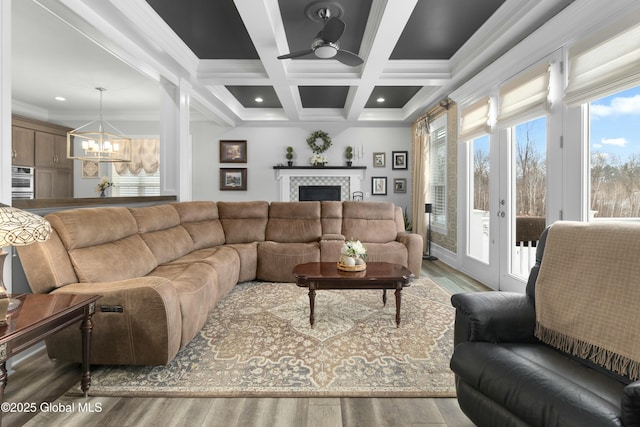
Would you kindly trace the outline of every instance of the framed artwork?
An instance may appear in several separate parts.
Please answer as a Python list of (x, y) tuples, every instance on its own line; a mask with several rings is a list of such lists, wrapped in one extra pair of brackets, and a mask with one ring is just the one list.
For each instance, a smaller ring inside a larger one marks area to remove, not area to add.
[(220, 140), (220, 163), (247, 163), (247, 140)]
[(373, 167), (385, 167), (386, 165), (386, 156), (384, 152), (374, 152), (373, 155)]
[(387, 195), (387, 177), (372, 177), (372, 195)]
[(408, 153), (407, 151), (393, 151), (392, 154), (392, 169), (397, 170), (399, 169), (404, 170), (408, 169), (408, 165), (407, 161)]
[(247, 191), (247, 168), (220, 168), (220, 191)]
[(93, 178), (97, 179), (99, 176), (99, 164), (97, 161), (87, 160), (82, 160), (82, 178)]
[(395, 178), (394, 181), (394, 193), (406, 193), (407, 184), (407, 180), (404, 178)]

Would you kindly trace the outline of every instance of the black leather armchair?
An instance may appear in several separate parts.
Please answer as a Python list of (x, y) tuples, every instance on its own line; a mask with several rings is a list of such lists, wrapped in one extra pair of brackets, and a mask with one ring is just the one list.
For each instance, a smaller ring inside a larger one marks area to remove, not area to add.
[(457, 397), (462, 410), (477, 426), (556, 426), (560, 427), (611, 426), (640, 426), (640, 381), (633, 382), (592, 364), (559, 351), (539, 341), (534, 336), (535, 318), (535, 284), (543, 256), (548, 229), (543, 232), (537, 249), (536, 264), (530, 275), (525, 294), (502, 292), (489, 292), (453, 295), (451, 301), (456, 310), (455, 334), (454, 339), (455, 346), (450, 365), (456, 376)]

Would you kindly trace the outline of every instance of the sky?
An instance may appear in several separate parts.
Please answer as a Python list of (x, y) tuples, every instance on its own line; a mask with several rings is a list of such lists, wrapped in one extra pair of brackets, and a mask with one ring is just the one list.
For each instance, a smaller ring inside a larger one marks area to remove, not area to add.
[(591, 102), (590, 108), (590, 138), (591, 150), (617, 156), (622, 162), (631, 154), (640, 155), (640, 86)]

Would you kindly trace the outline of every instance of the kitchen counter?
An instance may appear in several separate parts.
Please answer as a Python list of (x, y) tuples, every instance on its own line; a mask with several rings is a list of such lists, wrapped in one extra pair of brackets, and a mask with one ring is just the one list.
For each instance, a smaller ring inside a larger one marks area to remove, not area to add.
[(134, 206), (152, 204), (159, 204), (177, 201), (177, 196), (150, 196), (146, 197), (106, 197), (84, 198), (37, 199), (13, 199), (12, 206), (20, 209), (29, 210), (58, 210), (83, 207), (95, 207), (109, 205), (119, 205)]

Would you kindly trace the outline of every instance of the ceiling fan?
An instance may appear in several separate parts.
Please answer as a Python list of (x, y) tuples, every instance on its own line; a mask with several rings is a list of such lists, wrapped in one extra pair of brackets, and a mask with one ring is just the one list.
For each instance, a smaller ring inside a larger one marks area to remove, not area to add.
[(331, 12), (329, 8), (319, 9), (318, 14), (324, 23), (323, 29), (317, 34), (311, 45), (310, 49), (291, 53), (276, 57), (279, 59), (287, 59), (300, 57), (315, 54), (316, 57), (325, 59), (334, 58), (346, 65), (355, 66), (362, 64), (363, 60), (357, 55), (349, 51), (340, 48), (338, 41), (344, 32), (345, 28), (345, 23), (337, 17), (331, 17)]

